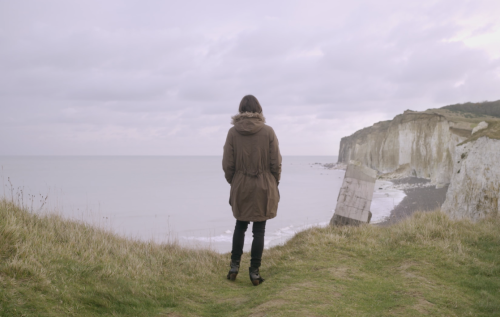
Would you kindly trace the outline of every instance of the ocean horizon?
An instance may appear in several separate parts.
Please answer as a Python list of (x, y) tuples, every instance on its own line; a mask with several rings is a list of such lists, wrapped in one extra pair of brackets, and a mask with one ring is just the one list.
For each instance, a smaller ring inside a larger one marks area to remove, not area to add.
[[(33, 212), (55, 212), (67, 218), (79, 220), (110, 230), (124, 236), (144, 240), (153, 240), (160, 243), (176, 241), (185, 246), (211, 248), (221, 253), (230, 252), (235, 220), (228, 202), (230, 186), (226, 181), (222, 169), (222, 156), (0, 156), (0, 179), (3, 189), (0, 194), (21, 204)], [(326, 169), (323, 164), (337, 162), (337, 156), (283, 156), (282, 177), (279, 188), (281, 196), (277, 217), (267, 222), (265, 248), (284, 243), (296, 233), (310, 227), (327, 225), (333, 214), (345, 171)], [(389, 182), (381, 182), (378, 186), (383, 189), (375, 192), (372, 207), (374, 223), (382, 221), (405, 196), (403, 191), (392, 189)], [(249, 251), (252, 235), (249, 227), (245, 242), (245, 250)]]

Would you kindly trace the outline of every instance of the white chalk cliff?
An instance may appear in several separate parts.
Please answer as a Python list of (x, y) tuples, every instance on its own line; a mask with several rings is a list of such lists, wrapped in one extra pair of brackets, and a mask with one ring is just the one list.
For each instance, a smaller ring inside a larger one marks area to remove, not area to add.
[[(493, 213), (499, 214), (498, 204), (500, 177), (500, 141), (497, 136), (500, 119), (497, 115), (500, 111), (500, 102), (489, 103), (456, 105), (419, 112), (409, 110), (391, 120), (377, 123), (370, 127), (360, 130), (341, 140), (338, 163), (346, 163), (350, 160), (356, 160), (373, 169), (378, 170), (380, 178), (396, 178), (413, 176), (430, 179), (432, 183), (439, 186), (450, 183), (446, 201), (442, 209), (455, 218), (467, 217), (473, 219), (478, 219)], [(472, 130), (476, 127), (473, 135)]]
[(448, 190), (446, 200), (441, 209), (453, 217), (451, 218), (468, 218), (474, 220), (482, 218), (489, 215), (500, 216), (499, 198), (500, 194), (500, 140), (492, 139), (484, 136), (474, 141), (466, 143), (457, 147), (456, 151), (454, 168), (449, 189)]
[(456, 145), (471, 135), (471, 124), (464, 122), (454, 122), (438, 112), (422, 112), (406, 111), (401, 115), (396, 116), (393, 120), (376, 123), (371, 127), (359, 131), (348, 137), (342, 138), (339, 155), (339, 162), (346, 163), (350, 160), (360, 161), (367, 166), (376, 170), (383, 174), (392, 173), (400, 177), (413, 176), (431, 179), (432, 183), (441, 184), (449, 183), (453, 169), (453, 161)]

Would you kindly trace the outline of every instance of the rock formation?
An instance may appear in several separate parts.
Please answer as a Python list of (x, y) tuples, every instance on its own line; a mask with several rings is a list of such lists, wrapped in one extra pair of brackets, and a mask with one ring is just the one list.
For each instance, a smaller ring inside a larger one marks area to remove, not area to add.
[(484, 121), (480, 122), (472, 131), (471, 134), (474, 134), (479, 131), (487, 128), (488, 127), (488, 123)]
[(342, 186), (340, 190), (335, 211), (330, 223), (332, 225), (357, 225), (363, 223), (369, 223), (372, 216), (370, 209), (373, 196), (377, 173), (375, 170), (368, 168), (360, 163), (352, 160), (347, 167)]
[[(498, 131), (500, 124), (500, 101), (488, 103), (455, 105), (419, 112), (408, 110), (391, 120), (377, 123), (370, 127), (360, 130), (341, 140), (338, 162), (344, 164), (353, 159), (368, 167), (377, 170), (381, 178), (396, 178), (412, 176), (430, 179), (432, 183), (441, 186), (450, 182), (450, 188), (443, 209), (455, 217), (469, 217), (473, 219), (480, 218), (493, 211), (498, 212), (498, 204), (500, 172), (500, 132)], [(476, 187), (467, 189), (468, 184)], [(466, 158), (462, 158), (465, 152)]]
[(471, 134), (472, 126), (465, 122), (452, 122), (445, 116), (436, 112), (415, 112), (409, 110), (391, 120), (377, 123), (371, 127), (359, 131), (348, 137), (342, 138), (339, 155), (339, 161), (344, 163), (353, 160), (359, 161), (383, 174), (394, 173), (398, 176), (413, 176), (430, 179), (436, 184), (449, 182), (453, 168), (453, 159), (455, 152), (455, 145), (465, 140)]

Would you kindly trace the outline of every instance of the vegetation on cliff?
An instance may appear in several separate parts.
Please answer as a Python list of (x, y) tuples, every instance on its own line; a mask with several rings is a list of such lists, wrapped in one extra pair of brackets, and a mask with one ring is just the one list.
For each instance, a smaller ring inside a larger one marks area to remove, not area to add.
[(485, 121), (488, 123), (488, 127), (486, 129), (480, 130), (461, 143), (459, 145), (474, 141), (482, 137), (487, 137), (491, 139), (495, 139), (500, 140), (500, 121)]
[[(33, 214), (9, 202), (0, 200), (0, 316), (282, 316), (412, 316), (424, 314), (436, 316), (491, 316), (500, 314), (500, 219), (488, 219), (473, 223), (466, 221), (452, 221), (441, 212), (419, 213), (404, 222), (388, 227), (368, 225), (359, 227), (315, 228), (300, 233), (284, 245), (265, 251), (262, 272), (267, 281), (257, 288), (251, 285), (244, 264), (236, 282), (225, 280), (229, 262), (228, 254), (221, 255), (208, 250), (189, 250), (174, 244), (156, 244), (123, 238), (98, 228), (52, 215)], [(242, 263), (250, 262), (246, 253)]]
[(451, 105), (443, 107), (442, 109), (447, 109), (454, 112), (460, 112), (465, 115), (470, 114), (477, 116), (485, 116), (483, 115), (490, 116), (500, 118), (500, 100), (490, 102), (486, 101), (478, 103), (474, 103), (468, 102), (469, 103)]

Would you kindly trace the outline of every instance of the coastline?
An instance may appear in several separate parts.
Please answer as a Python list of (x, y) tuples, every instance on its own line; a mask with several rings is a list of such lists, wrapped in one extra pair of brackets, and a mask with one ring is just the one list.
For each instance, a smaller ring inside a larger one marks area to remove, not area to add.
[[(401, 184), (396, 184), (389, 180), (377, 180), (376, 182), (374, 194), (371, 206), (372, 215), (371, 224), (382, 224), (391, 216), (391, 212), (402, 202), (407, 195), (404, 191)], [(318, 227), (327, 227), (334, 212), (336, 206), (332, 206), (331, 213), (327, 214), (325, 219), (307, 223), (297, 224), (299, 223), (291, 224), (291, 221), (281, 221), (283, 225), (266, 232), (264, 248), (268, 249), (278, 245), (283, 245), (298, 233), (308, 229)], [(183, 242), (193, 247), (200, 247), (207, 245), (214, 250), (230, 250), (233, 234), (232, 228), (230, 227), (219, 234), (210, 236), (180, 236)], [(249, 230), (245, 237), (245, 251), (249, 251), (253, 239)], [(315, 167), (322, 167), (329, 164), (314, 163), (309, 165)], [(327, 168), (332, 171), (339, 170), (345, 172), (343, 168)], [(340, 174), (335, 176), (340, 178)]]
[(370, 210), (372, 213), (371, 224), (376, 224), (384, 222), (388, 218), (390, 217), (392, 211), (395, 207), (401, 203), (406, 196), (405, 192), (396, 186), (393, 182), (386, 180), (376, 180), (374, 192), (370, 208)]
[[(375, 185), (374, 193), (371, 205), (372, 218), (370, 224), (385, 226), (397, 223), (409, 217), (414, 213), (418, 211), (433, 211), (440, 208), (446, 199), (449, 184), (439, 188), (428, 179), (411, 176), (400, 177), (400, 176), (395, 178), (389, 178), (377, 179)], [(347, 166), (343, 163), (332, 163), (323, 165), (326, 169), (335, 170), (345, 170)]]
[(394, 207), (389, 216), (383, 221), (376, 224), (385, 226), (397, 223), (410, 216), (417, 211), (432, 211), (438, 209), (444, 203), (449, 184), (437, 189), (435, 185), (431, 185), (428, 179), (413, 177), (409, 177), (405, 178), (389, 180), (394, 184), (394, 187), (403, 190), (406, 195), (401, 202)]

